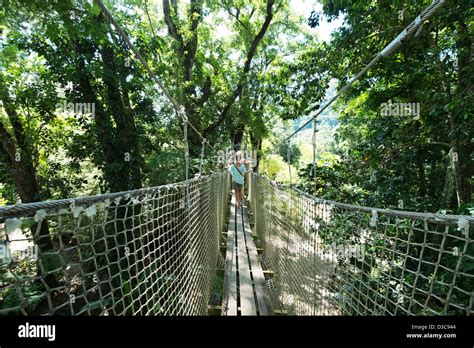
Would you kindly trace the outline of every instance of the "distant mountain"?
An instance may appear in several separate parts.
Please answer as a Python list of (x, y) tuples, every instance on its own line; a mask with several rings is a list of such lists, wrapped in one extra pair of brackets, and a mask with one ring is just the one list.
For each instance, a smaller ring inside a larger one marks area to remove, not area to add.
[[(318, 131), (317, 138), (317, 142), (326, 145), (328, 145), (334, 141), (334, 134), (338, 124), (337, 113), (333, 111), (331, 106), (323, 111), (317, 118), (317, 127)], [(302, 130), (295, 135), (294, 138), (297, 143), (307, 143), (311, 144), (312, 136), (313, 123), (311, 122)], [(335, 95), (336, 91), (337, 82), (333, 79), (326, 93), (326, 97), (320, 105), (323, 106)], [(297, 130), (310, 119), (310, 114), (293, 120), (293, 130)]]

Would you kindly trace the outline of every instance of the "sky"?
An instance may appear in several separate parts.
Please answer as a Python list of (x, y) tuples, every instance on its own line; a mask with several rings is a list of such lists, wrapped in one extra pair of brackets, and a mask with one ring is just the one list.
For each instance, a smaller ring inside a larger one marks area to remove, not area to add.
[[(312, 28), (307, 25), (306, 20), (304, 25), (306, 29), (316, 34), (320, 40), (326, 41), (326, 42), (330, 40), (331, 33), (342, 25), (343, 21), (341, 17), (329, 23), (324, 16), (320, 21), (318, 28)], [(321, 11), (323, 6), (316, 0), (290, 0), (290, 7), (295, 14), (299, 16), (303, 16), (305, 19), (309, 18), (310, 14), (312, 10)], [(232, 31), (228, 29), (225, 23), (222, 23), (216, 27), (215, 34), (217, 38), (220, 38), (232, 35)], [(223, 11), (219, 14), (224, 17), (229, 16)]]
[[(314, 31), (320, 40), (329, 41), (331, 33), (337, 28), (341, 26), (343, 22), (343, 18), (339, 17), (338, 19), (329, 22), (323, 17), (320, 22), (318, 28), (310, 28), (306, 23), (305, 25), (310, 31)], [(290, 0), (290, 6), (295, 13), (296, 14), (308, 18), (312, 10), (321, 11), (323, 6), (316, 0)]]

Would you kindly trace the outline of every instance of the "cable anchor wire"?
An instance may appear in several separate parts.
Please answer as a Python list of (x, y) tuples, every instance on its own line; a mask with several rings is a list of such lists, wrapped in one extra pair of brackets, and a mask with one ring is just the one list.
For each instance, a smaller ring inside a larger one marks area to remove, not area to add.
[(314, 190), (314, 194), (316, 194), (316, 147), (317, 125), (317, 121), (315, 118), (313, 121), (313, 134), (312, 138), (313, 154), (313, 164), (312, 162), (313, 168), (313, 172)]
[(290, 140), (288, 140), (287, 150), (287, 154), (288, 168), (289, 172), (290, 188), (292, 184), (291, 161), (291, 144)]
[(199, 175), (201, 175), (202, 171), (202, 167), (204, 159), (204, 155), (205, 149), (206, 144), (208, 143), (206, 138), (203, 138), (202, 142), (201, 143), (201, 153), (200, 160), (199, 171)]

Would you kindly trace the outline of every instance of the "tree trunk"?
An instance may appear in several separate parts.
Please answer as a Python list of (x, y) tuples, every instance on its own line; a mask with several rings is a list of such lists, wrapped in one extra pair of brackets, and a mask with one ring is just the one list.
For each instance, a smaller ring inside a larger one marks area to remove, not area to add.
[(422, 156), (418, 151), (416, 159), (416, 163), (418, 171), (418, 193), (420, 197), (421, 197), (425, 196), (426, 192), (426, 181), (425, 170)]
[(262, 149), (262, 139), (260, 138), (255, 137), (255, 136), (251, 131), (250, 136), (250, 140), (252, 145), (252, 149), (257, 151), (256, 165), (254, 168), (255, 172), (258, 172), (259, 163), (260, 163), (259, 157)]
[[(472, 145), (464, 146), (460, 146), (459, 135), (450, 139), (450, 146), (454, 153), (454, 158), (450, 158), (449, 161), (454, 161), (455, 175), (455, 182), (457, 201), (458, 207), (469, 201), (471, 189), (467, 181), (469, 177), (473, 170), (470, 155), (472, 152)], [(429, 43), (435, 51), (434, 56), (436, 65), (439, 72), (443, 90), (446, 95), (446, 100), (447, 104), (452, 104), (454, 99), (451, 93), (451, 85), (445, 67), (439, 57), (439, 51), (436, 40), (432, 39), (431, 35), (428, 35)], [(456, 131), (463, 119), (456, 115), (462, 114), (458, 111), (454, 113), (449, 107), (447, 112), (450, 128), (448, 133), (460, 133)], [(462, 35), (458, 34), (458, 39), (459, 57), (466, 48), (464, 46), (469, 39), (461, 39)], [(460, 89), (460, 80), (464, 79), (463, 74), (459, 73), (457, 95), (457, 100), (462, 100), (462, 94), (469, 92)], [(467, 69), (465, 59), (458, 59), (459, 72)], [(460, 28), (464, 27), (461, 23)]]
[(252, 40), (249, 50), (248, 50), (245, 64), (237, 86), (233, 92), (229, 97), (217, 120), (206, 128), (206, 133), (215, 131), (226, 119), (228, 117), (231, 107), (237, 98), (241, 93), (244, 86), (246, 84), (247, 76), (250, 71), (253, 58), (256, 53), (259, 44), (265, 35), (269, 27), (274, 15), (273, 7), (275, 0), (267, 0), (265, 21), (259, 31)]
[(103, 71), (103, 76), (104, 82), (107, 88), (108, 103), (116, 124), (116, 135), (113, 146), (115, 154), (116, 162), (111, 173), (116, 179), (112, 181), (113, 187), (110, 188), (115, 192), (128, 190), (141, 187), (141, 176), (139, 156), (137, 137), (133, 115), (131, 112), (127, 113), (125, 108), (125, 104), (120, 90), (119, 77), (115, 60), (115, 55), (112, 46), (105, 46), (102, 51)]
[[(22, 202), (27, 203), (37, 202), (41, 200), (40, 189), (37, 179), (37, 174), (36, 169), (33, 165), (30, 148), (20, 118), (4, 84), (3, 81), (0, 81), (0, 99), (2, 102), (13, 129), (14, 136), (10, 134), (0, 121), (0, 152), (6, 162), (11, 179), (15, 185)], [(40, 225), (36, 223), (31, 226), (31, 231), (33, 239), (33, 243), (38, 247), (40, 257), (46, 252), (53, 250), (52, 242), (47, 221), (43, 221)], [(42, 276), (49, 288), (54, 288), (59, 284), (53, 274), (43, 275), (40, 267), (38, 267), (38, 275)]]
[(459, 202), (461, 205), (470, 201), (472, 192), (472, 188), (469, 181), (474, 175), (474, 164), (471, 158), (474, 148), (471, 138), (474, 131), (474, 124), (472, 120), (474, 101), (473, 91), (474, 67), (474, 49), (472, 40), (467, 23), (468, 18), (462, 15), (469, 13), (470, 5), (465, 1), (461, 1), (459, 10), (460, 14), (457, 29), (457, 39), (456, 39), (458, 63), (458, 79), (456, 89), (456, 96), (459, 103), (459, 109), (456, 113), (456, 122), (455, 126), (463, 128), (463, 131), (458, 132), (459, 135), (456, 140), (456, 151), (458, 154), (458, 160), (455, 164), (456, 172), (456, 179), (458, 190)]
[(95, 121), (94, 123), (97, 140), (100, 147), (99, 156), (94, 158), (96, 165), (103, 165), (104, 177), (110, 188), (117, 186), (115, 182), (117, 178), (111, 170), (114, 166), (115, 161), (115, 155), (113, 147), (114, 141), (114, 129), (110, 118), (105, 111), (102, 102), (96, 97), (96, 93), (93, 88), (91, 82), (92, 78), (87, 70), (84, 58), (85, 50), (78, 36), (73, 23), (69, 15), (69, 11), (73, 10), (74, 8), (71, 2), (69, 0), (57, 5), (56, 9), (64, 24), (64, 26), (71, 42), (72, 48), (75, 52), (76, 76), (76, 84), (77, 82), (83, 99), (80, 102), (94, 103), (95, 107)]
[(244, 126), (240, 124), (234, 132), (233, 139), (233, 143), (234, 145), (239, 144), (241, 144), (243, 139), (244, 131)]

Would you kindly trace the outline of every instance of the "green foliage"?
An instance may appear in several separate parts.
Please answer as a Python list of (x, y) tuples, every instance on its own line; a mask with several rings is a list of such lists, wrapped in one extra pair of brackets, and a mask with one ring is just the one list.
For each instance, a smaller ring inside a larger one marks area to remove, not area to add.
[(293, 144), (289, 145), (288, 143), (284, 143), (279, 146), (278, 150), (278, 154), (288, 163), (288, 159), (290, 160), (290, 164), (294, 165), (298, 163), (301, 157), (301, 151), (297, 144)]
[[(3, 37), (0, 53), (0, 79), (10, 97), (2, 96), (0, 125), (11, 140), (2, 135), (0, 146), (0, 205), (16, 203), (22, 194), (30, 200), (56, 199), (170, 183), (185, 179), (183, 126), (170, 105), (142, 65), (132, 57), (129, 48), (104, 17), (94, 2), (82, 0), (5, 0), (0, 21)], [(271, 23), (253, 52), (256, 37), (266, 19), (266, 1), (210, 1), (182, 2), (169, 13), (176, 31), (163, 18), (163, 7), (156, 2), (126, 0), (121, 2), (105, 1), (110, 11), (177, 103), (184, 106), (189, 119), (217, 149), (228, 147), (232, 141), (242, 138), (262, 154), (294, 131), (323, 100), (332, 78), (337, 80), (339, 89), (401, 31), (429, 2), (382, 1), (376, 2), (323, 1), (322, 13), (312, 12), (309, 21), (315, 27), (323, 15), (331, 19), (344, 15), (344, 26), (336, 30), (329, 43), (320, 42), (292, 15), (288, 0), (275, 5)], [(337, 116), (324, 112), (319, 118), (315, 169), (312, 165), (311, 126), (290, 146), (291, 162), (286, 164), (288, 143), (278, 147), (278, 153), (260, 162), (260, 171), (280, 182), (294, 182), (303, 190), (323, 198), (365, 205), (396, 208), (402, 200), (405, 209), (473, 214), (473, 116), (472, 8), (464, 0), (453, 0), (424, 26), (417, 37), (408, 41), (393, 55), (384, 59), (343, 95), (336, 107)], [(383, 256), (385, 240), (377, 235), (365, 256), (377, 266), (362, 270), (370, 286), (387, 281), (377, 261)], [(388, 102), (421, 103), (419, 118), (381, 115), (381, 104)], [(348, 230), (356, 229), (355, 217), (346, 216), (345, 221), (336, 217), (326, 237), (328, 243), (346, 238)], [(201, 139), (188, 128), (191, 175), (200, 169)], [(19, 153), (39, 187), (28, 187), (18, 179), (18, 170), (12, 157)], [(60, 109), (67, 103), (95, 103), (95, 116)], [(63, 266), (57, 254), (41, 256), (46, 271)], [(202, 171), (209, 172), (216, 169), (215, 155), (206, 148)], [(3, 305), (14, 306), (20, 299), (12, 288), (2, 293)], [(24, 290), (35, 307), (40, 289), (38, 284), (26, 284)], [(128, 279), (122, 285), (127, 298), (134, 298), (138, 288)], [(87, 242), (111, 232), (93, 230), (80, 236)], [(19, 275), (26, 276), (36, 272), (36, 264), (20, 265)], [(159, 275), (160, 292), (170, 286), (170, 275)], [(462, 272), (473, 272), (473, 263), (463, 259)], [(142, 277), (157, 273), (158, 264), (143, 270)], [(98, 311), (105, 303), (98, 300), (90, 303), (88, 309)], [(2, 269), (0, 280), (12, 282), (12, 275)], [(440, 277), (450, 284), (453, 275), (440, 270)], [(443, 262), (453, 268), (455, 260), (443, 254)], [(288, 224), (300, 224), (290, 210)], [(72, 229), (75, 221), (65, 219), (64, 226)], [(286, 202), (279, 208), (282, 214), (291, 207)], [(55, 243), (58, 237), (53, 224), (50, 231)], [(84, 257), (91, 258), (95, 250), (84, 250)], [(447, 288), (439, 287), (432, 290), (441, 295)], [(419, 250), (412, 248), (408, 251), (414, 258)], [(424, 266), (423, 273), (432, 274), (434, 270)], [(412, 275), (406, 274), (406, 282), (413, 283)], [(106, 250), (106, 245), (95, 245), (95, 249)], [(70, 83), (73, 87), (57, 93)], [(406, 225), (400, 233), (407, 237)], [(459, 277), (460, 282), (468, 282), (467, 277)], [(402, 8), (404, 12), (402, 19), (397, 15)], [(163, 37), (161, 28), (170, 33)], [(452, 161), (455, 152), (459, 161)]]
[[(21, 289), (22, 289), (22, 298), (15, 287), (4, 287), (0, 288), (0, 310), (4, 310), (17, 307), (22, 303), (22, 300), (26, 300), (27, 303), (26, 310), (33, 310), (36, 306), (44, 297), (42, 284), (38, 282), (27, 281), (34, 277), (36, 272), (36, 263), (29, 259), (23, 259), (25, 260), (17, 261), (8, 267), (0, 267), (0, 284), (11, 284), (17, 281), (23, 281)], [(19, 310), (18, 315), (22, 314)]]
[[(271, 179), (277, 181), (281, 183), (290, 183), (289, 168), (288, 164), (284, 161), (282, 157), (278, 155), (270, 155), (260, 162), (260, 172), (265, 174)], [(292, 182), (295, 183), (298, 179), (298, 174), (296, 168), (290, 165), (292, 174)]]
[(6, 204), (10, 201), (6, 198), (10, 196), (13, 202), (14, 192), (15, 194), (14, 188), (6, 188), (9, 186), (0, 183), (0, 206)]
[(109, 305), (113, 304), (113, 299), (110, 297), (100, 298), (99, 300), (88, 303), (81, 308), (80, 313), (89, 311), (94, 312), (99, 314), (102, 313), (102, 309)]
[[(418, 37), (409, 39), (394, 55), (382, 60), (339, 99), (336, 106), (339, 124), (335, 137), (336, 145), (328, 150), (339, 156), (340, 160), (337, 166), (319, 170), (321, 177), (316, 179), (317, 193), (324, 197), (372, 206), (397, 207), (402, 200), (404, 209), (428, 211), (466, 212), (465, 205), (474, 202), (472, 189), (473, 155), (472, 138), (474, 123), (466, 115), (473, 113), (474, 102), (466, 87), (472, 84), (474, 66), (466, 54), (472, 42), (472, 28), (467, 25), (473, 13), (463, 1), (453, 1), (434, 16), (429, 26), (425, 26)], [(331, 64), (324, 65), (331, 77), (339, 80), (339, 88), (363, 68), (366, 63), (401, 31), (428, 3), (423, 2), (409, 4), (397, 1), (384, 1), (376, 6), (370, 3), (358, 2), (354, 3), (324, 1), (322, 13), (312, 12), (309, 22), (313, 27), (318, 24), (322, 16), (334, 19), (338, 16), (344, 16), (346, 24), (335, 32), (330, 42), (323, 47), (325, 60)], [(401, 115), (386, 116), (381, 113), (381, 105), (388, 103), (420, 103), (420, 113), (417, 117)], [(307, 189), (315, 186), (308, 167), (302, 174)], [(453, 158), (455, 152), (459, 160), (459, 167), (454, 169)], [(403, 16), (388, 16), (387, 13), (398, 14), (403, 8)], [(384, 30), (380, 30), (380, 23), (384, 23)]]

